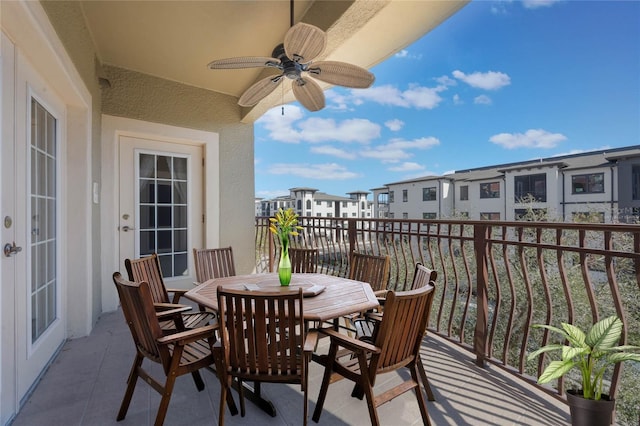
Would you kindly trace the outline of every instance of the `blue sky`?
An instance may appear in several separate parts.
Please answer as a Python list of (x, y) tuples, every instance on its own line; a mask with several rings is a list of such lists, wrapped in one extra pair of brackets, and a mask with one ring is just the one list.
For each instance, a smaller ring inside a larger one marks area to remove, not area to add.
[(473, 1), (434, 30), (386, 61), (370, 69), (377, 79), (370, 89), (333, 88), (325, 91), (327, 107), (319, 112), (310, 113), (296, 103), (285, 105), (285, 115), (281, 116), (281, 106), (269, 111), (255, 123), (255, 188), (257, 197), (268, 198), (288, 194), (291, 187), (312, 187), (330, 194), (344, 196), (350, 191), (374, 189), (388, 183), (429, 175), (442, 175), (453, 171), (551, 156), (640, 144), (640, 1), (567, 1), (539, 0), (535, 1)]

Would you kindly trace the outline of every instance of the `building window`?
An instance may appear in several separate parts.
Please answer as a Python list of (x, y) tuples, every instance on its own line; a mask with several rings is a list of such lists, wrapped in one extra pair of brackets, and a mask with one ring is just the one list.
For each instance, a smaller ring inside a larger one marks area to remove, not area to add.
[(547, 210), (543, 208), (544, 209), (535, 208), (537, 209), (515, 209), (514, 212), (515, 220), (532, 221), (545, 221), (547, 216)]
[(428, 220), (437, 219), (437, 214), (435, 213), (424, 213), (423, 211), (423, 219)]
[(363, 202), (365, 201), (361, 202), (361, 209), (364, 210), (365, 210), (366, 206), (365, 207), (365, 202)]
[(321, 205), (321, 201), (320, 200), (316, 200), (315, 202), (317, 206), (320, 206)]
[(388, 216), (390, 219), (394, 219), (395, 218), (395, 214), (393, 212), (389, 212)]
[(348, 213), (342, 213), (342, 217), (344, 218), (348, 218)]
[(576, 175), (572, 176), (572, 193), (575, 194), (598, 193), (604, 193), (604, 173), (594, 173), (592, 174), (588, 174)]
[(328, 208), (333, 207), (333, 205), (332, 201), (327, 201), (326, 203)]
[(640, 200), (640, 165), (636, 165), (632, 166), (632, 199), (635, 200)]
[(408, 200), (408, 190), (403, 190), (402, 192), (403, 202), (407, 202)]
[(572, 212), (572, 221), (578, 223), (605, 223), (605, 217), (604, 212)]
[(297, 208), (298, 210), (302, 210), (302, 200), (297, 200)]
[(344, 201), (342, 203), (342, 207), (345, 208), (349, 207), (348, 206), (348, 202)]
[(318, 217), (321, 217), (323, 215), (320, 213), (316, 213), (317, 218)]
[(517, 176), (514, 178), (515, 190), (515, 202), (520, 202), (528, 197), (532, 197), (534, 201), (546, 202), (546, 174), (540, 174), (521, 176)]
[(312, 205), (311, 200), (307, 200), (306, 203), (306, 209), (309, 210), (310, 210)]
[(498, 212), (481, 212), (480, 215), (480, 220), (500, 220), (500, 213)]
[(436, 187), (430, 187), (426, 188), (423, 188), (423, 201), (432, 201), (437, 200)]
[(463, 201), (468, 200), (468, 185), (465, 185), (460, 187), (460, 200)]
[(331, 218), (332, 216), (333, 218), (333, 214), (331, 213), (327, 213), (327, 217)]
[(480, 183), (480, 198), (500, 198), (500, 182), (490, 182), (488, 183)]
[(389, 194), (389, 202), (392, 203), (394, 202), (394, 191), (390, 191)]
[(352, 217), (357, 217), (357, 213), (356, 212), (352, 212), (351, 216), (352, 214)]
[(379, 195), (378, 193), (377, 200), (378, 204), (388, 204), (389, 198), (389, 194), (387, 193), (380, 193)]
[(408, 219), (408, 213), (404, 212), (403, 214), (402, 212), (402, 218), (404, 219)]

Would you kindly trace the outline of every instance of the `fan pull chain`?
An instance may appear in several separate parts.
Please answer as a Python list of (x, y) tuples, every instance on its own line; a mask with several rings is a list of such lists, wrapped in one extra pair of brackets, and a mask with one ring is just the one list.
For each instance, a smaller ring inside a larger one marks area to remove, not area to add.
[(281, 113), (283, 117), (284, 115), (284, 84), (281, 83), (281, 91), (282, 105), (281, 109), (282, 107)]

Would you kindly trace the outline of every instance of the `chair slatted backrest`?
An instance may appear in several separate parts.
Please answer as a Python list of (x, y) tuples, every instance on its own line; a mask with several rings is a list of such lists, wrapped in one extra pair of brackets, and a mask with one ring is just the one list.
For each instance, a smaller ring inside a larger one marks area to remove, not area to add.
[(376, 366), (378, 372), (394, 370), (400, 365), (406, 364), (410, 359), (419, 359), (421, 342), (424, 336), (434, 294), (435, 286), (427, 285), (418, 289), (402, 292), (387, 291), (383, 318), (373, 345), (381, 348), (380, 354), (372, 357), (379, 357)]
[(124, 315), (131, 332), (134, 341), (139, 351), (150, 359), (156, 362), (162, 363), (166, 370), (169, 367), (167, 361), (169, 358), (169, 353), (164, 351), (158, 347), (157, 341), (163, 334), (156, 316), (149, 284), (145, 282), (133, 282), (124, 280), (120, 273), (113, 273), (113, 279), (119, 295), (122, 308)]
[(233, 255), (232, 247), (223, 247), (225, 248), (203, 249), (193, 249), (195, 263), (196, 277), (198, 283), (202, 283), (210, 279), (227, 277), (236, 275), (235, 266)]
[(219, 288), (217, 294), (218, 299), (220, 331), (222, 346), (228, 356), (227, 369), (232, 375), (240, 378), (276, 382), (301, 383), (304, 372), (304, 365), (301, 346), (305, 338), (305, 332), (302, 318), (303, 300), (302, 288), (298, 292), (272, 293)]
[(147, 282), (154, 302), (159, 303), (169, 303), (170, 299), (166, 289), (159, 261), (157, 254), (154, 253), (150, 256), (137, 259), (125, 259), (125, 266), (128, 276), (129, 281), (136, 282)]
[(290, 248), (289, 251), (290, 259), (293, 273), (316, 273), (318, 266), (319, 250), (316, 248)]
[(382, 256), (353, 252), (350, 259), (350, 269), (349, 278), (353, 280), (363, 281), (369, 283), (374, 291), (386, 290), (389, 277), (390, 257), (386, 255)]
[(417, 263), (415, 269), (411, 289), (415, 289), (420, 288), (428, 284), (435, 285), (435, 281), (437, 278), (437, 272), (430, 269), (426, 267), (420, 263)]

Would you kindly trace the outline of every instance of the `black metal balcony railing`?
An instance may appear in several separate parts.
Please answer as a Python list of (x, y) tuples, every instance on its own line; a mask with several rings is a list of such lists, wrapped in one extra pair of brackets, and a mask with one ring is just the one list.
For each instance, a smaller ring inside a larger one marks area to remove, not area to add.
[[(304, 229), (291, 245), (318, 248), (320, 252), (319, 272), (343, 276), (348, 276), (349, 254), (353, 251), (390, 255), (391, 259), (390, 289), (403, 290), (411, 284), (415, 263), (420, 262), (438, 272), (436, 293), (429, 330), (452, 341), (474, 353), (479, 366), (489, 362), (535, 386), (537, 377), (551, 359), (549, 355), (527, 362), (527, 354), (550, 342), (553, 337), (544, 330), (530, 328), (537, 323), (559, 326), (561, 322), (573, 323), (584, 329), (599, 319), (617, 313), (625, 326), (621, 344), (640, 344), (640, 225), (440, 220), (358, 219), (301, 217), (299, 222)], [(607, 372), (608, 393), (617, 400), (617, 419), (624, 424), (638, 424), (638, 407), (640, 403), (640, 369), (635, 365), (619, 365)], [(260, 217), (256, 219), (256, 272), (274, 271), (277, 267), (278, 248), (268, 229), (268, 218)], [(553, 388), (539, 387), (561, 399), (566, 385), (560, 378)], [(569, 383), (579, 383), (579, 376), (567, 376)]]

